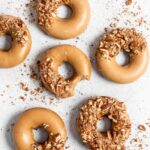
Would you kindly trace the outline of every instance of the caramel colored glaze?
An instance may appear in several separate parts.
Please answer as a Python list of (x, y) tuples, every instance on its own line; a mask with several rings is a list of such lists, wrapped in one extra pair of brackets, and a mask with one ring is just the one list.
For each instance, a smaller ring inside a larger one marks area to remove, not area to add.
[(70, 18), (63, 19), (59, 18), (56, 14), (53, 18), (53, 22), (48, 26), (41, 26), (42, 30), (46, 32), (47, 34), (59, 39), (68, 39), (76, 37), (76, 36), (85, 31), (85, 29), (86, 29), (90, 19), (90, 8), (88, 0), (71, 0), (65, 5), (67, 5), (71, 8), (72, 12), (72, 14)]
[(85, 79), (90, 80), (91, 72), (91, 64), (89, 60), (85, 54), (79, 49), (74, 46), (68, 45), (62, 45), (53, 48), (44, 53), (44, 54), (41, 59), (41, 63), (47, 61), (45, 60), (49, 59), (53, 60), (51, 66), (53, 71), (56, 71), (58, 75), (58, 67), (64, 62), (68, 62), (74, 69), (74, 74), (70, 78), (66, 80), (64, 79), (65, 81), (70, 83), (71, 87), (67, 90), (69, 91), (65, 91), (65, 95), (61, 95), (56, 91), (52, 90), (52, 89), (49, 85), (49, 83), (46, 83), (44, 79), (44, 74), (41, 73), (41, 77), (44, 84), (47, 88), (49, 90), (55, 94), (59, 97), (60, 97), (64, 98), (69, 97), (74, 95), (74, 89), (77, 84), (80, 80)]
[(54, 112), (50, 110), (43, 108), (32, 108), (22, 113), (17, 120), (13, 130), (13, 137), (15, 145), (17, 150), (31, 150), (33, 149), (33, 145), (37, 143), (34, 140), (34, 136), (32, 130), (35, 129), (42, 127), (43, 127), (43, 124), (48, 125), (48, 128), (44, 128), (46, 129), (48, 133), (60, 134), (62, 139), (63, 138), (66, 141), (67, 134), (65, 126), (63, 120)]
[(130, 63), (125, 66), (120, 66), (120, 65), (116, 63), (116, 57), (110, 59), (106, 59), (102, 57), (101, 56), (101, 55), (97, 53), (96, 57), (97, 59), (97, 66), (99, 70), (102, 74), (104, 76), (108, 79), (118, 83), (123, 83), (123, 84), (132, 82), (136, 80), (145, 73), (146, 70), (148, 65), (149, 59), (149, 57), (148, 48), (141, 53), (137, 55), (132, 55), (134, 56), (130, 57)]
[[(136, 80), (141, 76), (143, 75), (147, 68), (149, 60), (148, 45), (146, 40), (141, 33), (137, 32), (135, 28), (118, 28), (110, 32), (106, 32), (101, 39), (99, 47), (96, 52), (96, 58), (98, 70), (100, 71), (103, 76), (112, 81), (119, 83), (128, 83), (132, 82)], [(120, 65), (116, 63), (116, 56), (122, 51), (123, 51), (128, 55), (130, 59), (129, 63), (123, 66)]]
[[(31, 38), (30, 33), (28, 29), (23, 22), (24, 28), (24, 29), (26, 32), (26, 43), (24, 44), (22, 44), (17, 41), (12, 37), (15, 36), (10, 34), (12, 33), (8, 32), (7, 33), (0, 31), (0, 36), (6, 35), (10, 35), (12, 38), (12, 47), (8, 50), (6, 51), (2, 49), (0, 51), (0, 68), (8, 68), (13, 67), (19, 64), (24, 61), (24, 60), (27, 56), (31, 48), (32, 41)], [(3, 16), (1, 17), (11, 19), (13, 20), (18, 19), (18, 18), (11, 16)]]

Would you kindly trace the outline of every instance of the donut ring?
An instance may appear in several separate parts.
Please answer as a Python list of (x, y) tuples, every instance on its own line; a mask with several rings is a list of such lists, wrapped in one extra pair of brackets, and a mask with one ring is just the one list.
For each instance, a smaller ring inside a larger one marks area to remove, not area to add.
[[(81, 107), (78, 119), (77, 120), (77, 124), (78, 130), (84, 143), (88, 145), (91, 150), (123, 150), (125, 141), (128, 139), (131, 129), (131, 123), (128, 115), (126, 111), (126, 106), (121, 102), (120, 102), (113, 98), (107, 97), (99, 97), (91, 99)], [(98, 120), (102, 120), (101, 119), (106, 116), (112, 121), (112, 125), (111, 129), (106, 132), (100, 132), (97, 128), (97, 124)]]
[(12, 47), (7, 51), (1, 49), (0, 52), (0, 67), (2, 68), (6, 68), (13, 67), (21, 63), (27, 56), (30, 50), (31, 46), (31, 37), (29, 31), (23, 21), (19, 18), (18, 18), (11, 16), (0, 16), (0, 36), (6, 35), (10, 35), (12, 39)]
[[(36, 8), (38, 20), (38, 23), (43, 31), (47, 33), (47, 34), (60, 39), (67, 39), (74, 38), (85, 30), (89, 22), (90, 16), (90, 9), (89, 5), (88, 0), (46, 0), (38, 0), (38, 2)], [(56, 13), (57, 9), (62, 5), (66, 5), (70, 7), (72, 11), (72, 14), (70, 18), (64, 19), (59, 18)]]
[[(62, 45), (52, 48), (44, 53), (40, 61), (39, 65), (41, 78), (46, 88), (53, 93), (58, 97), (65, 98), (72, 96), (74, 94), (74, 90), (76, 85), (80, 80), (85, 79), (89, 80), (91, 75), (91, 65), (89, 60), (85, 54), (79, 49), (74, 46), (68, 45)], [(73, 67), (75, 71), (73, 75), (69, 79), (65, 80), (58, 72), (58, 68), (63, 62), (67, 62), (71, 64)]]
[[(121, 29), (117, 29), (111, 32), (112, 33), (107, 33), (105, 34), (100, 42), (100, 46), (96, 52), (96, 58), (98, 70), (100, 71), (102, 75), (108, 79), (118, 83), (129, 83), (134, 81), (144, 74), (148, 65), (149, 58), (147, 42), (146, 41), (142, 36), (141, 34), (137, 33), (135, 29), (129, 29), (123, 28)], [(122, 50), (127, 53), (130, 59), (130, 61), (127, 65), (123, 66), (118, 65), (116, 62), (116, 57), (121, 50)]]
[[(13, 130), (13, 137), (15, 145), (17, 150), (48, 150), (52, 149), (63, 150), (64, 145), (66, 140), (67, 135), (65, 126), (63, 120), (54, 112), (50, 110), (43, 108), (32, 108), (22, 113), (17, 120)], [(46, 142), (42, 144), (35, 141), (34, 140), (34, 136), (32, 130), (34, 129), (41, 128), (41, 127), (45, 128), (45, 130), (49, 133), (49, 137), (47, 141)]]

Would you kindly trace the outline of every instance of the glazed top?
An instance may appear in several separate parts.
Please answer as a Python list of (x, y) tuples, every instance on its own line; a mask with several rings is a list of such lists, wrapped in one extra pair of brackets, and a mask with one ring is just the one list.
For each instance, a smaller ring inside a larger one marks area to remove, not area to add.
[[(53, 36), (60, 39), (65, 39), (74, 38), (85, 30), (89, 22), (90, 18), (90, 8), (88, 0), (56, 0), (39, 0), (35, 5), (37, 14), (38, 22), (42, 30), (45, 32), (49, 35)], [(72, 13), (70, 17), (68, 18), (61, 18), (57, 16), (57, 9), (63, 5), (67, 5), (72, 11)]]
[[(61, 146), (63, 149), (64, 144), (66, 140), (67, 135), (65, 125), (62, 119), (54, 112), (48, 109), (44, 108), (32, 108), (22, 113), (19, 117), (16, 122), (13, 130), (13, 134), (14, 140), (16, 147), (17, 150), (27, 150), (36, 149), (36, 148), (40, 150), (40, 149), (44, 149), (46, 146), (46, 149), (54, 149), (58, 146)], [(43, 144), (39, 143), (37, 143), (34, 139), (34, 135), (32, 130), (40, 128), (41, 127), (42, 127), (48, 132), (49, 136), (48, 140), (44, 143)], [(51, 144), (55, 144), (56, 145), (51, 145)]]
[[(74, 89), (76, 85), (80, 80), (85, 79), (89, 80), (91, 76), (91, 65), (89, 60), (87, 56), (79, 49), (74, 46), (70, 45), (63, 45), (59, 46), (52, 48), (44, 53), (42, 56), (39, 64), (41, 77), (47, 88), (52, 90), (55, 93), (57, 93), (57, 96), (65, 98), (65, 97), (72, 96), (73, 94)], [(74, 67), (74, 72), (72, 76), (68, 79), (63, 79), (65, 78), (61, 76), (58, 71), (58, 67), (64, 62), (67, 62), (72, 65), (73, 69)]]
[(25, 24), (20, 18), (12, 16), (7, 16), (9, 15), (3, 16), (4, 15), (0, 16), (0, 36), (7, 35), (9, 35), (12, 39), (12, 43), (11, 48), (6, 51), (7, 50), (1, 49), (0, 50), (0, 67), (5, 68), (13, 67), (19, 64), (25, 59), (29, 52), (30, 51), (32, 42), (30, 33), (28, 29)]
[[(142, 75), (143, 75), (147, 68), (149, 60), (148, 45), (145, 38), (133, 28), (132, 29), (126, 28), (119, 28), (109, 32), (105, 33), (100, 42), (100, 46), (96, 52), (97, 64), (99, 71), (107, 78), (118, 83), (128, 83), (132, 82), (136, 80)], [(124, 51), (129, 57), (129, 63), (123, 66), (119, 65), (116, 61), (116, 56), (122, 51)]]

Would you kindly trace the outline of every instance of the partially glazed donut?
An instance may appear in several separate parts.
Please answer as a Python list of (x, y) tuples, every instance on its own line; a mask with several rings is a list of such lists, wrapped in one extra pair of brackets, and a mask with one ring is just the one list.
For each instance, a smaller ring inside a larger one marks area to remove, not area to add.
[[(91, 75), (91, 64), (89, 60), (85, 54), (79, 49), (74, 46), (68, 45), (63, 45), (59, 46), (52, 48), (43, 54), (39, 64), (40, 70), (41, 78), (46, 88), (56, 95), (57, 96), (63, 98), (69, 97), (73, 95), (75, 87), (80, 80), (85, 79), (89, 80)], [(64, 62), (68, 62), (74, 69), (74, 74), (68, 79), (67, 80), (62, 77), (58, 72), (58, 67)]]
[[(88, 24), (90, 17), (90, 10), (88, 0), (46, 0), (38, 0), (37, 6), (36, 7), (38, 19), (38, 22), (40, 26), (47, 34), (60, 39), (67, 39), (76, 37), (78, 35), (85, 30)], [(66, 5), (70, 7), (72, 11), (72, 14), (70, 18), (62, 19), (56, 16), (58, 15), (56, 13), (57, 9), (62, 5)]]
[[(136, 80), (143, 75), (147, 68), (149, 60), (149, 56), (147, 43), (146, 41), (140, 33), (137, 33), (135, 29), (128, 29), (124, 28), (122, 29), (117, 29), (109, 33), (106, 33), (103, 37), (100, 42), (100, 46), (96, 52), (96, 56), (97, 64), (98, 69), (102, 75), (108, 79), (118, 83), (128, 83), (132, 82)], [(122, 50), (127, 53), (130, 59), (130, 61), (127, 65), (123, 66), (120, 66), (120, 65), (116, 63), (116, 57), (121, 50), (122, 52)]]
[[(102, 96), (103, 97), (98, 97), (89, 99), (80, 109), (79, 117), (78, 117), (77, 121), (77, 125), (79, 133), (84, 143), (92, 150), (125, 150), (125, 142), (128, 138), (130, 134), (131, 130), (131, 124), (129, 116), (127, 112), (125, 104), (115, 99), (110, 97), (106, 97)], [(107, 117), (112, 121), (112, 125), (110, 129), (108, 131), (104, 132), (99, 131), (97, 127), (97, 122), (102, 119), (104, 118), (102, 117)]]
[[(67, 135), (65, 126), (63, 120), (54, 112), (50, 110), (43, 108), (32, 108), (22, 113), (17, 120), (14, 127), (13, 132), (13, 137), (15, 145), (17, 150), (51, 150), (55, 149), (59, 150), (63, 150), (64, 145), (66, 140)], [(34, 135), (32, 130), (35, 129), (41, 128), (42, 127), (48, 132), (49, 136), (48, 140), (44, 143), (37, 143), (34, 139)]]
[(6, 50), (0, 50), (0, 67), (2, 68), (6, 68), (13, 67), (21, 63), (27, 56), (30, 50), (31, 46), (31, 37), (29, 31), (23, 21), (19, 18), (18, 18), (11, 16), (0, 16), (0, 36), (7, 35), (11, 36), (12, 40), (12, 46), (9, 50), (5, 51)]

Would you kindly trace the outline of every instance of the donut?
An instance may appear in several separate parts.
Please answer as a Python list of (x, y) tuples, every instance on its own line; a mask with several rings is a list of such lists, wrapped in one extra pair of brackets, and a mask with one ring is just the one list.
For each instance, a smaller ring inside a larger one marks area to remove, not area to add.
[[(38, 23), (42, 30), (47, 33), (47, 34), (59, 39), (67, 39), (74, 38), (85, 30), (89, 22), (90, 16), (90, 9), (89, 5), (88, 0), (45, 0), (38, 0), (38, 4), (37, 2), (36, 7), (37, 17)], [(72, 12), (72, 14), (70, 17), (70, 18), (63, 19), (59, 17), (58, 17), (56, 12), (59, 7), (63, 5), (66, 5), (71, 8)]]
[(7, 35), (9, 35), (12, 39), (12, 45), (10, 49), (6, 51), (7, 50), (1, 49), (0, 52), (0, 68), (8, 68), (13, 67), (21, 63), (27, 56), (30, 50), (31, 46), (31, 37), (28, 29), (23, 21), (19, 18), (12, 16), (7, 16), (3, 15), (1, 16), (0, 17), (0, 36)]
[[(59, 46), (52, 48), (44, 53), (41, 58), (39, 63), (39, 67), (41, 78), (45, 86), (49, 91), (53, 93), (58, 97), (62, 98), (66, 98), (74, 95), (74, 91), (75, 87), (80, 80), (85, 79), (89, 80), (91, 75), (91, 64), (89, 60), (85, 54), (79, 49), (74, 46), (68, 45), (62, 45), (60, 46)], [(68, 62), (74, 69), (74, 73), (70, 78), (66, 79), (58, 73), (58, 67), (64, 62)]]
[[(48, 109), (42, 108), (32, 108), (22, 113), (17, 120), (14, 126), (13, 131), (13, 137), (15, 145), (17, 150), (59, 150), (63, 150), (63, 146), (64, 147), (67, 135), (65, 126), (63, 120), (54, 112)], [(39, 128), (44, 128), (47, 132), (49, 136), (47, 140), (43, 143), (39, 143), (34, 140), (34, 135), (32, 131), (33, 129), (37, 129)]]
[[(149, 59), (148, 48), (147, 43), (144, 37), (133, 28), (132, 29), (124, 28), (118, 28), (118, 29), (105, 33), (100, 42), (100, 45), (96, 52), (96, 59), (97, 67), (99, 71), (103, 76), (112, 81), (123, 84), (132, 82), (136, 80), (143, 75), (147, 68)], [(129, 63), (123, 66), (120, 65), (116, 63), (116, 56), (122, 51), (124, 51), (129, 57)]]
[[(77, 119), (77, 125), (78, 131), (84, 143), (92, 150), (124, 150), (125, 148), (125, 142), (128, 138), (131, 131), (131, 123), (129, 117), (127, 113), (125, 104), (116, 100), (116, 99), (109, 97), (105, 97), (104, 96), (100, 97), (92, 98), (89, 100), (80, 108), (79, 116)], [(98, 130), (97, 126), (97, 122), (103, 118), (103, 117), (107, 117), (112, 121), (112, 125), (110, 129), (105, 132), (102, 132)]]

